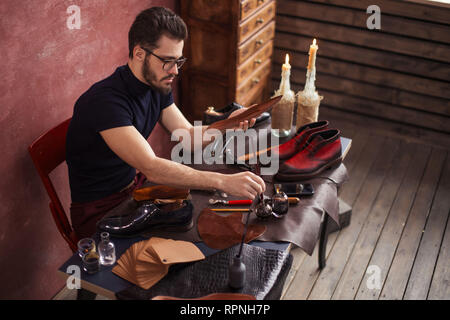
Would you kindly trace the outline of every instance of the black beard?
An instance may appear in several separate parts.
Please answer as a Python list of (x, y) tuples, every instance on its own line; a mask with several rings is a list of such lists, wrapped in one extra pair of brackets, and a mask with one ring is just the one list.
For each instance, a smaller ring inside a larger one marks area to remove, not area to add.
[[(155, 85), (158, 81), (154, 73), (151, 72), (148, 64), (147, 59), (144, 59), (144, 63), (142, 69), (142, 73), (144, 78), (149, 85), (155, 90), (159, 92), (164, 95), (169, 95), (167, 94), (171, 93), (172, 89), (169, 85), (169, 87), (162, 87)], [(161, 80), (167, 79), (172, 77), (170, 76), (166, 77)]]

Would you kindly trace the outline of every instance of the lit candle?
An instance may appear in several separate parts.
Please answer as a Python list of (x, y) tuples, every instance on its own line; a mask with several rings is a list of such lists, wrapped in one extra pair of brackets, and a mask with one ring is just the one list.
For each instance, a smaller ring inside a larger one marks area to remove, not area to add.
[(308, 70), (310, 70), (315, 67), (316, 53), (318, 49), (318, 47), (316, 43), (316, 39), (314, 39), (312, 45), (310, 45), (309, 55)]
[(282, 72), (281, 77), (282, 77), (279, 90), (278, 93), (283, 96), (287, 94), (289, 95), (290, 93), (290, 76), (291, 66), (289, 63), (289, 55), (287, 54), (286, 53), (285, 62), (282, 66)]
[(309, 60), (307, 70), (305, 87), (304, 91), (307, 93), (312, 94), (315, 92), (315, 84), (316, 66), (315, 68), (316, 54), (318, 49), (318, 45), (317, 44), (316, 39), (314, 39), (312, 45), (310, 45), (309, 56)]
[(282, 66), (282, 71), (286, 71), (291, 69), (291, 65), (289, 63), (289, 55), (287, 54), (286, 53), (285, 62)]

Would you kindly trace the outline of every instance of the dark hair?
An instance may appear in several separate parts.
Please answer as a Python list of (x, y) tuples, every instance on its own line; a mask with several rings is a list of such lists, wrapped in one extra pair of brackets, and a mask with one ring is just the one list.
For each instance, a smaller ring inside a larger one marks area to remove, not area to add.
[(129, 31), (128, 37), (129, 41), (129, 57), (133, 58), (133, 50), (136, 45), (144, 45), (153, 49), (157, 47), (156, 43), (163, 34), (173, 39), (186, 40), (187, 36), (187, 27), (183, 20), (171, 10), (163, 7), (154, 7), (147, 9), (138, 14)]

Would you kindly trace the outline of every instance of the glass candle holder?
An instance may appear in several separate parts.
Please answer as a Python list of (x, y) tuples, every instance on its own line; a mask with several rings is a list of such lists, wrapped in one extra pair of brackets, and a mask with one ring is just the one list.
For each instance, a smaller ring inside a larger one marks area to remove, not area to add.
[(271, 122), (272, 134), (278, 137), (285, 137), (289, 135), (291, 130), (293, 119), (293, 115), (295, 100), (282, 99), (273, 109), (271, 115)]
[(305, 92), (299, 92), (297, 95), (297, 104), (296, 127), (296, 131), (302, 126), (306, 124), (311, 123), (318, 121), (319, 107), (323, 96), (318, 95), (316, 91), (312, 94), (305, 94)]

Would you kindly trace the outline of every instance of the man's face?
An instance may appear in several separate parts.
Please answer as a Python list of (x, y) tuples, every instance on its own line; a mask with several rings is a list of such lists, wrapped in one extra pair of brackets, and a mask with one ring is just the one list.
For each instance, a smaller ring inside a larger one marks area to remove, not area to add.
[[(163, 70), (164, 62), (159, 59), (155, 56), (148, 53), (144, 61), (142, 68), (142, 73), (145, 80), (150, 86), (164, 94), (169, 94), (172, 89), (172, 84), (174, 79), (178, 74), (178, 69), (175, 64), (170, 70)], [(163, 35), (158, 42), (158, 48), (152, 50), (153, 53), (165, 60), (173, 60), (182, 57), (182, 52), (184, 44), (184, 40), (175, 40)]]

